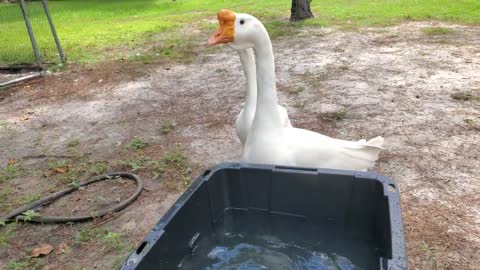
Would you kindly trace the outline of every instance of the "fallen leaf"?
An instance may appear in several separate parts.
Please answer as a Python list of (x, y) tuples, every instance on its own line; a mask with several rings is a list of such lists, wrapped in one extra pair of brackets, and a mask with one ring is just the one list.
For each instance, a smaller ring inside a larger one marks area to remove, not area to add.
[(15, 159), (9, 159), (8, 161), (8, 165), (14, 165), (18, 163), (19, 162)]
[(53, 170), (57, 173), (63, 174), (67, 172), (68, 168), (66, 167), (58, 167), (60, 168), (56, 168)]
[(65, 253), (68, 249), (69, 248), (67, 244), (68, 243), (62, 242), (56, 249), (55, 253), (58, 255)]
[(53, 249), (53, 248), (51, 245), (45, 244), (37, 247), (36, 247), (32, 250), (31, 257), (38, 257), (42, 255), (47, 255), (51, 253)]
[(54, 173), (55, 172), (49, 171), (46, 172), (45, 173), (44, 171), (43, 176), (47, 178), (52, 176)]
[(29, 119), (29, 116), (25, 114), (21, 116), (20, 119), (21, 121), (25, 121)]

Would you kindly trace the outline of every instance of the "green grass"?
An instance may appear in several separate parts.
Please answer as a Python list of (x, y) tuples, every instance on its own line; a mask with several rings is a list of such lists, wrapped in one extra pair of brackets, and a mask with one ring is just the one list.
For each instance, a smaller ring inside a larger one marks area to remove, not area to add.
[(76, 236), (76, 244), (88, 244), (94, 242), (98, 242), (103, 244), (107, 247), (114, 250), (118, 251), (122, 251), (126, 246), (123, 240), (124, 236), (123, 234), (109, 230), (94, 228), (84, 228), (79, 231)]
[[(192, 39), (206, 40), (208, 35), (195, 33), (192, 28), (209, 32), (216, 27), (204, 19), (215, 19), (215, 12), (222, 8), (228, 8), (238, 12), (250, 13), (262, 19), (274, 38), (295, 32), (297, 27), (303, 26), (344, 25), (345, 28), (354, 29), (359, 26), (388, 25), (407, 20), (437, 20), (470, 24), (480, 24), (480, 2), (476, 0), (389, 0), (320, 0), (312, 1), (312, 9), (317, 18), (301, 23), (291, 24), (287, 22), (290, 8), (290, 1), (266, 0), (262, 1), (214, 0), (129, 0), (59, 0), (55, 1), (51, 0), (49, 4), (58, 33), (67, 56), (72, 62), (97, 62), (102, 60), (123, 58), (151, 62), (155, 62), (155, 57), (174, 58), (188, 57)], [(0, 48), (7, 48), (0, 51), (0, 63), (10, 63), (14, 61), (32, 62), (33, 57), (20, 12), (15, 4), (0, 3)], [(41, 52), (48, 58), (54, 60), (55, 56), (54, 44), (49, 36), (48, 26), (41, 12), (41, 5), (39, 1), (27, 3)], [(145, 53), (140, 49), (146, 43), (152, 44), (156, 49), (155, 53)]]
[(150, 173), (152, 178), (156, 180), (160, 180), (164, 182), (169, 182), (170, 187), (180, 190), (186, 187), (190, 184), (190, 177), (191, 169), (188, 157), (184, 152), (179, 149), (176, 149), (165, 153), (161, 159), (157, 159), (141, 154), (137, 154), (134, 158), (119, 161), (119, 164), (125, 166), (128, 171), (135, 172), (141, 171)]
[(59, 169), (66, 168), (68, 166), (67, 161), (63, 160), (57, 160), (49, 162), (48, 166), (50, 170), (54, 171)]
[(164, 156), (164, 161), (166, 162), (164, 163), (177, 165), (183, 167), (187, 166), (187, 159), (186, 155), (182, 152), (177, 150), (169, 152)]
[(161, 132), (164, 134), (169, 134), (174, 130), (175, 126), (173, 123), (167, 121), (167, 122), (163, 124), (161, 128)]
[(480, 96), (475, 94), (471, 92), (458, 92), (450, 95), (454, 99), (464, 101), (480, 101)]
[(22, 213), (23, 217), (24, 215), (25, 221), (29, 221), (33, 219), (32, 218), (41, 216), (40, 215), (40, 214), (33, 210), (28, 210)]
[(104, 234), (102, 239), (104, 243), (104, 244), (113, 249), (118, 250), (116, 251), (121, 251), (125, 246), (122, 241), (123, 235), (120, 233), (115, 232), (111, 231), (107, 231), (105, 235)]
[(454, 30), (449, 28), (441, 27), (425, 27), (427, 28), (423, 28), (422, 31), (425, 35), (430, 36), (435, 36), (449, 34), (454, 32)]
[(141, 170), (147, 170), (151, 172), (152, 176), (153, 179), (158, 180), (163, 174), (165, 170), (164, 167), (164, 163), (160, 160), (153, 159), (149, 157), (142, 155), (138, 155), (134, 158), (124, 161), (120, 161), (121, 164), (127, 167), (130, 171), (135, 172), (137, 172)]
[(79, 155), (68, 161), (64, 160), (56, 160), (48, 162), (48, 167), (53, 177), (62, 180), (64, 183), (77, 185), (79, 183), (80, 179), (86, 177), (86, 176), (99, 175), (104, 173), (110, 169), (108, 162), (104, 161), (100, 161), (90, 160), (87, 156), (83, 156)]
[[(33, 202), (42, 198), (41, 194), (37, 193), (33, 193), (35, 194), (30, 194), (24, 195), (20, 197), (19, 196), (17, 200), (16, 199), (17, 205), (25, 205)], [(31, 213), (30, 211), (29, 213)]]
[(5, 225), (0, 231), (0, 245), (7, 246), (8, 246), (9, 241), (15, 236), (16, 232), (16, 223), (12, 223)]
[[(184, 152), (178, 149), (176, 149), (165, 154), (163, 158), (164, 165), (165, 171), (170, 173), (174, 172), (181, 182), (184, 189), (190, 185), (190, 179), (189, 175), (191, 172), (191, 170), (188, 158)], [(177, 189), (181, 190), (181, 188), (177, 183)]]
[(41, 198), (43, 194), (37, 193), (31, 193), (27, 194), (21, 193), (18, 194), (14, 193), (14, 189), (10, 186), (4, 186), (0, 192), (0, 199), (2, 202), (0, 205), (0, 212), (6, 212), (13, 209), (33, 202)]
[(346, 118), (347, 118), (348, 110), (345, 108), (343, 108), (339, 110), (334, 112), (332, 112), (326, 113), (322, 116), (326, 119), (330, 121), (340, 121)]
[(102, 232), (100, 229), (96, 229), (84, 228), (79, 231), (76, 236), (76, 242), (79, 243), (87, 243), (101, 238)]
[(148, 146), (148, 143), (144, 142), (142, 139), (135, 137), (126, 145), (126, 148), (137, 150), (142, 149)]
[(466, 118), (468, 119), (464, 119), (465, 124), (470, 128), (476, 130), (480, 130), (480, 124), (479, 120), (470, 118)]
[(38, 258), (30, 258), (26, 257), (20, 260), (13, 260), (9, 262), (8, 267), (9, 270), (38, 270), (43, 269), (42, 260)]
[(0, 168), (0, 183), (9, 181), (21, 175), (22, 173), (20, 164), (16, 162), (9, 162), (4, 168)]
[(75, 138), (70, 139), (67, 143), (67, 146), (70, 147), (75, 147), (79, 145), (80, 143), (79, 139)]
[(287, 89), (287, 92), (291, 94), (295, 94), (293, 95), (299, 94), (305, 90), (305, 88), (301, 86), (297, 86), (299, 87), (291, 87)]

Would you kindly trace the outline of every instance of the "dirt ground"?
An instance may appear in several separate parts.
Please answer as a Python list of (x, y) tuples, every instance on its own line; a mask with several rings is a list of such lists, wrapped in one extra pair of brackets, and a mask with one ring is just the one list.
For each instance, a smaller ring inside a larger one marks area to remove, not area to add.
[[(138, 173), (144, 178), (145, 189), (138, 200), (122, 212), (89, 223), (57, 225), (12, 224), (0, 230), (0, 269), (112, 269), (135, 247), (175, 200), (188, 182), (185, 176), (194, 176), (215, 163), (240, 160), (241, 147), (234, 133), (233, 121), (240, 109), (244, 95), (244, 78), (237, 54), (227, 47), (206, 51), (198, 43), (199, 57), (193, 64), (144, 64), (124, 61), (87, 67), (77, 67), (3, 91), (0, 95), (0, 165), (13, 167), (9, 181), (0, 181), (2, 210), (14, 208), (13, 198), (24, 203), (64, 187), (71, 180), (114, 169), (131, 169), (141, 163)], [(432, 22), (411, 22), (384, 28), (365, 28), (360, 31), (341, 31), (335, 28), (306, 29), (294, 38), (279, 38), (273, 42), (280, 101), (286, 106), (294, 126), (311, 129), (341, 139), (369, 138), (379, 135), (386, 137), (385, 148), (374, 170), (393, 178), (400, 188), (410, 269), (480, 269), (480, 28)], [(72, 214), (89, 211), (87, 205), (106, 205), (127, 195), (134, 185), (125, 180), (111, 185), (97, 184), (48, 206), (41, 213)], [(43, 258), (27, 259), (33, 248), (42, 244), (50, 244), (56, 250)], [(426, 35), (421, 28), (439, 25), (453, 29), (452, 33), (435, 36)], [(15, 264), (29, 268), (14, 268)]]

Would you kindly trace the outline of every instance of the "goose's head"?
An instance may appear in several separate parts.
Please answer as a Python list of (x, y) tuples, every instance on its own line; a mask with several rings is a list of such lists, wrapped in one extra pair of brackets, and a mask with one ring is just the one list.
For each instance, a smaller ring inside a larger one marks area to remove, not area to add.
[(219, 23), (219, 29), (208, 38), (207, 46), (213, 46), (219, 44), (226, 44), (236, 50), (241, 50), (255, 47), (256, 42), (264, 37), (266, 33), (267, 33), (262, 23), (256, 18), (248, 14), (237, 13), (224, 9), (218, 12), (217, 16)]

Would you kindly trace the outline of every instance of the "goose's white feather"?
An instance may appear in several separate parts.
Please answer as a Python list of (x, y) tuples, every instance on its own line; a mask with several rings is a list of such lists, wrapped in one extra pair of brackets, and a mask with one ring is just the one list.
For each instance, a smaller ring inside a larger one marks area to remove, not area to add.
[(252, 133), (252, 138), (247, 141), (244, 150), (243, 161), (251, 163), (259, 163), (311, 167), (317, 167), (337, 169), (364, 170), (373, 167), (382, 148), (383, 141), (383, 137), (377, 137), (368, 141), (363, 140), (357, 141), (349, 141), (336, 139), (308, 130), (296, 128), (278, 130), (273, 132)]
[(383, 137), (377, 137), (370, 140), (348, 141), (331, 138), (318, 133), (303, 129), (295, 128), (287, 128), (283, 126), (282, 116), (278, 108), (278, 101), (275, 80), (275, 67), (272, 47), (268, 33), (262, 23), (253, 16), (246, 14), (236, 14), (224, 9), (221, 14), (226, 18), (234, 18), (234, 38), (228, 40), (228, 45), (237, 50), (253, 48), (255, 53), (256, 64), (257, 86), (258, 90), (254, 118), (244, 146), (242, 161), (253, 163), (259, 163), (340, 169), (365, 170), (372, 167), (377, 159), (384, 141)]
[[(250, 131), (252, 123), (254, 118), (257, 99), (257, 87), (254, 54), (252, 48), (241, 50), (238, 51), (242, 66), (245, 75), (246, 81), (246, 100), (244, 106), (238, 115), (235, 122), (235, 127), (236, 133), (242, 145), (244, 145), (247, 137)], [(282, 127), (292, 127), (291, 123), (288, 116), (287, 110), (283, 106), (277, 105), (278, 109), (281, 116), (282, 122)]]

